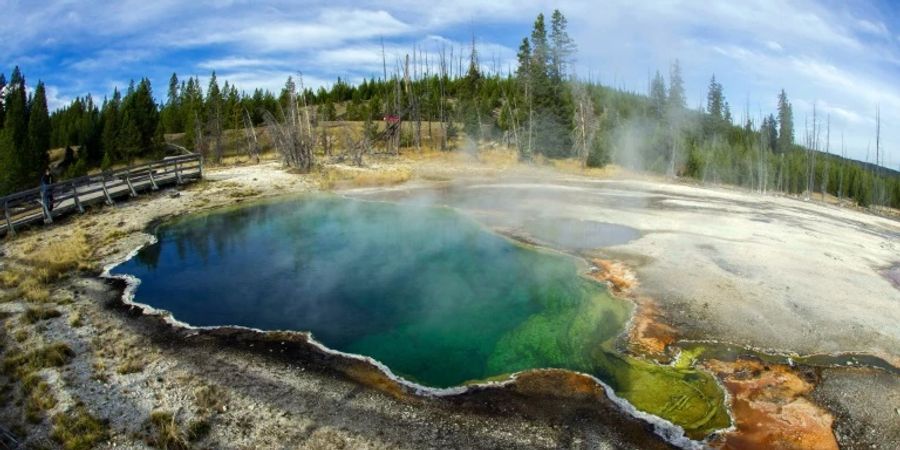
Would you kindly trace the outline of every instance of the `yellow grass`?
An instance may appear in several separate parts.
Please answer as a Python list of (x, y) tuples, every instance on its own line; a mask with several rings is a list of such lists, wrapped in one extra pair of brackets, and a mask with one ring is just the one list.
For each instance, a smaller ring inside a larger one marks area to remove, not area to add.
[(39, 423), (43, 418), (43, 413), (55, 407), (58, 402), (50, 389), (49, 385), (36, 373), (32, 373), (23, 379), (23, 392), (26, 396), (25, 401), (25, 416), (28, 421), (32, 423)]
[(548, 160), (548, 162), (553, 168), (562, 172), (576, 174), (593, 177), (604, 178), (616, 177), (624, 173), (621, 167), (613, 164), (607, 165), (601, 168), (587, 167), (582, 167), (581, 160), (571, 159)]
[(18, 351), (12, 351), (4, 358), (2, 366), (4, 372), (22, 380), (32, 373), (44, 368), (65, 366), (74, 356), (74, 351), (67, 345), (61, 342), (57, 342), (25, 353)]
[(53, 419), (53, 428), (50, 436), (66, 450), (86, 450), (94, 448), (108, 437), (108, 428), (107, 424), (95, 418), (83, 405), (79, 404), (65, 413), (56, 414)]
[(36, 251), (30, 258), (37, 269), (39, 279), (46, 282), (54, 281), (71, 270), (89, 270), (94, 268), (87, 260), (93, 252), (85, 234), (80, 232), (64, 240), (50, 244)]
[(519, 157), (517, 151), (514, 149), (496, 148), (498, 149), (483, 149), (478, 154), (478, 160), (484, 165), (494, 168), (503, 169), (507, 169), (519, 164)]
[(326, 189), (333, 189), (339, 187), (353, 187), (386, 186), (403, 183), (407, 181), (412, 177), (411, 169), (404, 167), (374, 168), (360, 168), (345, 166), (325, 166), (317, 175), (317, 180), (321, 188)]
[(149, 421), (156, 433), (156, 435), (153, 440), (153, 444), (159, 449), (172, 450), (180, 450), (189, 448), (186, 434), (175, 420), (175, 416), (171, 412), (158, 410), (152, 412), (150, 416)]
[(0, 274), (0, 283), (3, 287), (16, 289), (21, 296), (32, 302), (45, 302), (50, 298), (49, 285), (64, 276), (75, 270), (93, 270), (94, 266), (89, 261), (93, 251), (86, 235), (80, 231), (73, 235), (58, 241), (30, 249), (26, 249), (26, 256)]
[(7, 288), (11, 288), (17, 286), (19, 282), (21, 275), (19, 272), (9, 270), (7, 271), (0, 272), (0, 287)]
[(221, 411), (227, 402), (227, 394), (220, 388), (214, 385), (205, 385), (194, 390), (194, 403), (195, 405), (201, 413), (209, 413), (215, 411)]

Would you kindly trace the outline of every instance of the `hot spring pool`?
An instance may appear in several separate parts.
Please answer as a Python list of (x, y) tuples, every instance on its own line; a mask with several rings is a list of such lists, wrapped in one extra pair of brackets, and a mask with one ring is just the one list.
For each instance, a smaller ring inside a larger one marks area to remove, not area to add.
[(156, 228), (157, 241), (114, 269), (113, 274), (129, 274), (141, 279), (134, 301), (171, 312), (176, 319), (197, 326), (236, 325), (268, 330), (310, 331), (315, 339), (332, 349), (373, 357), (397, 375), (422, 386), (440, 388), (502, 378), (519, 371), (536, 368), (562, 368), (595, 375), (639, 409), (667, 419), (685, 428), (689, 436), (698, 438), (729, 424), (721, 389), (710, 375), (693, 369), (658, 365), (619, 353), (613, 344), (629, 319), (632, 305), (609, 295), (603, 286), (580, 276), (577, 259), (519, 245), (446, 208), (435, 208), (317, 196), (253, 204), (175, 219)]

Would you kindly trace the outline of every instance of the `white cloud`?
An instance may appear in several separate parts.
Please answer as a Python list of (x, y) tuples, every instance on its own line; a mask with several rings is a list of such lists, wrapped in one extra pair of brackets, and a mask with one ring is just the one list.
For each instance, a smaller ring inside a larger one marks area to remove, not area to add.
[(60, 94), (58, 87), (50, 85), (45, 85), (48, 108), (51, 111), (58, 109), (71, 103), (72, 98)]
[(877, 21), (871, 21), (863, 19), (858, 19), (856, 22), (858, 29), (864, 32), (882, 37), (886, 37), (887, 39), (891, 35), (887, 27), (883, 22)]
[(272, 58), (265, 59), (263, 58), (250, 58), (234, 56), (224, 58), (214, 59), (204, 61), (197, 64), (198, 68), (221, 71), (222, 70), (231, 70), (241, 68), (263, 68), (280, 67), (284, 65), (286, 61)]
[(155, 51), (148, 49), (104, 49), (87, 58), (76, 60), (66, 65), (71, 69), (78, 71), (88, 72), (107, 71), (119, 67), (132, 65), (147, 60), (155, 55)]
[(856, 112), (846, 108), (832, 104), (826, 101), (821, 101), (818, 105), (826, 115), (831, 114), (835, 115), (837, 118), (849, 123), (857, 125), (867, 125), (873, 122), (873, 119), (864, 117)]
[(347, 10), (328, 9), (311, 18), (307, 17), (288, 18), (277, 16), (262, 15), (253, 20), (212, 20), (199, 23), (199, 29), (177, 29), (170, 38), (176, 45), (183, 47), (192, 47), (219, 44), (230, 44), (246, 50), (251, 49), (255, 52), (271, 53), (282, 52), (295, 52), (299, 50), (334, 47), (350, 41), (401, 35), (412, 31), (412, 27), (400, 21), (388, 12), (383, 10), (370, 11), (357, 9)]

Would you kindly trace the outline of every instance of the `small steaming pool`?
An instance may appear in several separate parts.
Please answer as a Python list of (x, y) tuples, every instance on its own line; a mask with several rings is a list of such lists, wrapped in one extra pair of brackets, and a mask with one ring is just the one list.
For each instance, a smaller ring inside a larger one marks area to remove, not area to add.
[(661, 366), (617, 353), (614, 343), (630, 317), (631, 304), (610, 296), (603, 287), (580, 276), (576, 259), (523, 246), (488, 231), (453, 210), (315, 196), (238, 207), (175, 219), (156, 228), (157, 241), (114, 269), (113, 274), (130, 274), (141, 280), (134, 301), (171, 312), (176, 319), (197, 326), (237, 325), (267, 330), (310, 331), (315, 339), (331, 349), (373, 357), (403, 379), (428, 387), (443, 388), (505, 378), (515, 372), (536, 368), (566, 368), (596, 376), (640, 410), (660, 416), (684, 427), (690, 437), (698, 438), (729, 424), (721, 389), (709, 375), (686, 367)]

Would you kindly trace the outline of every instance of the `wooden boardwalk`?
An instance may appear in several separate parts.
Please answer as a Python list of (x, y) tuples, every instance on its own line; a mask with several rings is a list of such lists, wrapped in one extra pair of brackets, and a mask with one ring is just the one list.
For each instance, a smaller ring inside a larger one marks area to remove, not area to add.
[(0, 234), (15, 234), (16, 228), (35, 223), (52, 223), (55, 218), (73, 212), (83, 213), (86, 206), (98, 203), (113, 205), (117, 198), (137, 196), (141, 191), (156, 190), (165, 185), (180, 184), (202, 178), (202, 160), (200, 154), (191, 154), (171, 157), (125, 169), (72, 179), (50, 185), (52, 196), (52, 208), (44, 204), (41, 188), (36, 188), (0, 197), (0, 207), (3, 211), (3, 215), (0, 219)]

